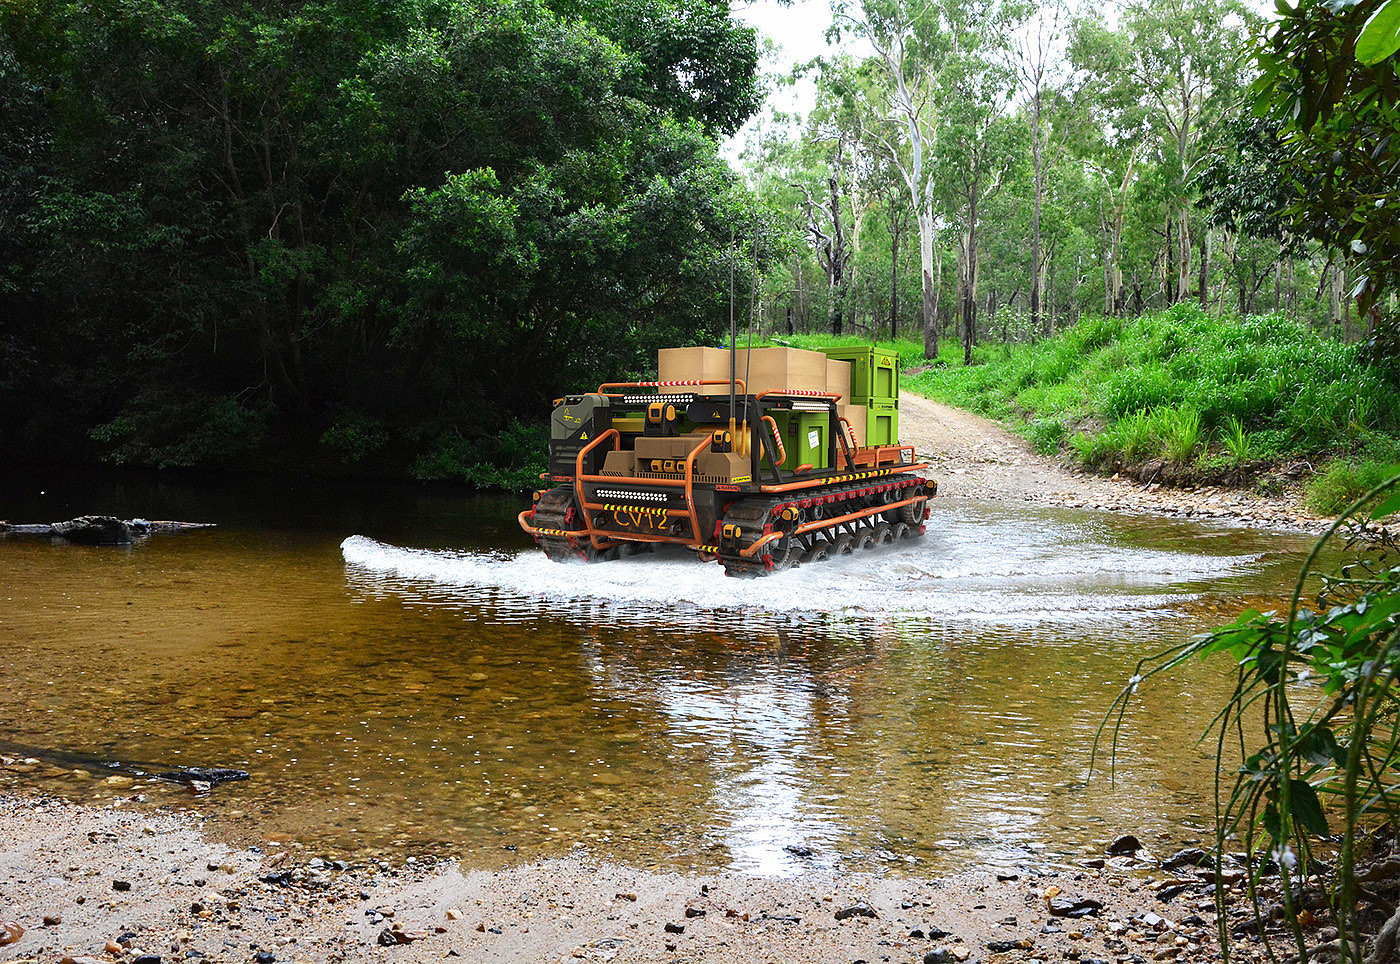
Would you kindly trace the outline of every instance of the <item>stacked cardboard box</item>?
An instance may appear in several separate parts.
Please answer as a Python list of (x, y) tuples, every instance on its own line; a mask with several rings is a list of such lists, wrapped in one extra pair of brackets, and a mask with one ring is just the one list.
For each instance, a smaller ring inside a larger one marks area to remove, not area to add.
[[(823, 353), (800, 349), (774, 347), (735, 351), (735, 377), (745, 382), (749, 394), (789, 390), (828, 391), (830, 362)], [(662, 381), (706, 380), (721, 382), (697, 388), (697, 393), (708, 395), (727, 395), (730, 376), (730, 359), (728, 350), (719, 348), (688, 347), (658, 350), (658, 379)], [(840, 362), (833, 377), (842, 384), (849, 383), (849, 375), (843, 375), (841, 366), (849, 363)]]

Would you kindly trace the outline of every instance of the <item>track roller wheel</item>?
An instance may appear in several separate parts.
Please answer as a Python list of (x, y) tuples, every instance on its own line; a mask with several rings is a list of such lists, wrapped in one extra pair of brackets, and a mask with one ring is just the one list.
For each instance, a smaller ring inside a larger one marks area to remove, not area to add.
[(773, 562), (773, 571), (779, 571), (798, 566), (802, 560), (803, 550), (801, 542), (793, 537), (787, 536), (782, 538), (775, 540), (766, 547)]
[(927, 500), (923, 500), (900, 507), (899, 514), (900, 521), (912, 527), (922, 523), (927, 506)]
[(829, 557), (829, 544), (823, 541), (818, 541), (802, 555), (802, 563), (806, 564), (824, 561)]
[(874, 526), (871, 530), (872, 544), (877, 546), (888, 545), (892, 540), (892, 531), (890, 525), (881, 523)]
[(897, 522), (890, 527), (891, 541), (898, 541), (909, 538), (911, 534), (910, 526), (902, 522)]
[(873, 530), (871, 527), (862, 527), (856, 535), (854, 545), (855, 549), (860, 550), (867, 549), (875, 545)]
[(833, 558), (852, 554), (855, 546), (855, 538), (847, 533), (839, 536), (830, 543), (829, 554)]

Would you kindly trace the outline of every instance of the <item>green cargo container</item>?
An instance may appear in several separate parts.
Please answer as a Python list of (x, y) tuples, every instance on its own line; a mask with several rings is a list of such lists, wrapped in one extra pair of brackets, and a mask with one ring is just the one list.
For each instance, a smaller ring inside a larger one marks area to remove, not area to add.
[(891, 399), (877, 399), (865, 404), (866, 419), (865, 446), (892, 445), (899, 443), (899, 420), (898, 401)]
[(890, 400), (899, 398), (899, 388), (898, 355), (892, 352), (867, 346), (825, 349), (824, 353), (830, 358), (849, 361), (852, 367), (851, 385), (848, 394), (851, 404), (867, 404), (872, 400)]
[[(825, 411), (774, 412), (773, 416), (778, 425), (786, 457), (780, 468), (789, 472), (802, 464), (809, 464), (815, 468), (824, 468), (828, 467), (829, 414)], [(762, 463), (767, 466), (767, 458)]]

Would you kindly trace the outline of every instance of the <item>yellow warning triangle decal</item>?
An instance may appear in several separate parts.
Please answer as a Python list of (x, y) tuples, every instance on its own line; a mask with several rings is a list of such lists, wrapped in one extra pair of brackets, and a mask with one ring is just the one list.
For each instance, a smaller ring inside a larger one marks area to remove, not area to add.
[(586, 432), (582, 432), (580, 435), (580, 440), (587, 440), (588, 436)]

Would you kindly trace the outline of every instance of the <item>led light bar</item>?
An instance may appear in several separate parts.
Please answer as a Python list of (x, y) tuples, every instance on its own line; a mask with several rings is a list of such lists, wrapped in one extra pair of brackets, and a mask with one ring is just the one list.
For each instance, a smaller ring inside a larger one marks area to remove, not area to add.
[(666, 493), (654, 492), (640, 492), (628, 490), (604, 488), (598, 488), (593, 495), (595, 499), (609, 499), (621, 501), (666, 502), (669, 497)]
[(695, 401), (696, 396), (692, 393), (669, 393), (671, 394), (623, 395), (620, 401), (624, 405), (645, 405), (657, 402), (681, 405), (687, 405)]

